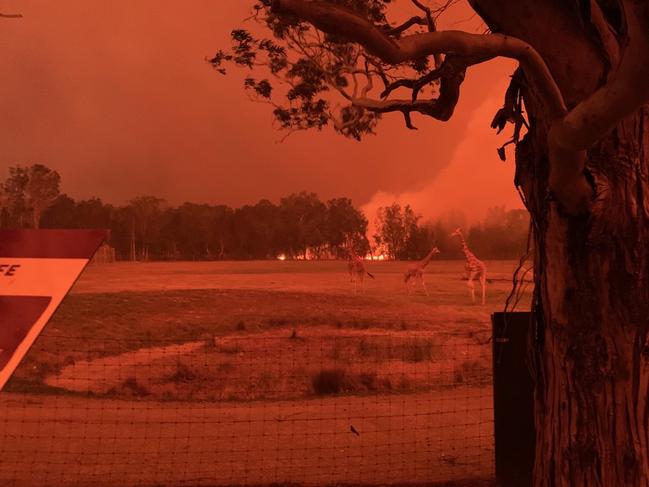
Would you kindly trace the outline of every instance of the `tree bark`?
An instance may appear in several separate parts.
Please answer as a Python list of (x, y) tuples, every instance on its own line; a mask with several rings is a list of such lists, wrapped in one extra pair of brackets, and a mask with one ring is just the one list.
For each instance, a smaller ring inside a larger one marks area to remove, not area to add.
[[(538, 325), (529, 354), (536, 379), (535, 408), (537, 444), (534, 479), (536, 487), (569, 487), (649, 486), (649, 340), (649, 107), (645, 106), (627, 118), (587, 151), (586, 169), (598, 195), (591, 212), (583, 217), (568, 216), (548, 196), (548, 121), (541, 98), (529, 87), (523, 94), (533, 127), (516, 149), (516, 183), (521, 187), (535, 230), (536, 306)], [(540, 52), (553, 74), (570, 108), (593, 92), (605, 81), (607, 68), (604, 48), (599, 45), (589, 29), (589, 22), (571, 2), (520, 0), (503, 9), (496, 0), (476, 0), (472, 2), (493, 30), (522, 38)], [(524, 17), (524, 12), (535, 12), (535, 18)], [(539, 22), (547, 17), (553, 22)]]
[(32, 211), (33, 224), (33, 228), (35, 229), (39, 229), (40, 228), (41, 210), (35, 207)]
[(647, 244), (649, 235), (649, 108), (645, 107), (618, 127), (604, 140), (589, 151), (588, 166), (597, 181), (600, 196), (591, 215), (582, 217), (565, 217), (555, 202), (544, 200), (542, 183), (526, 178), (543, 167), (545, 136), (531, 132), (517, 150), (518, 175), (534, 220), (536, 239), (536, 311), (539, 324), (531, 352), (537, 382), (536, 405), (537, 453), (535, 471), (535, 486), (605, 487), (610, 486), (649, 486), (648, 429), (649, 344), (647, 331), (649, 327), (649, 248)]

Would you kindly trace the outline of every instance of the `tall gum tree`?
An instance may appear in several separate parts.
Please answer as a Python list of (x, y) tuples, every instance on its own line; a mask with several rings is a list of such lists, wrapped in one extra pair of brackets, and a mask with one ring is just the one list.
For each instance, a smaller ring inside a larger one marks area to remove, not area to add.
[(520, 63), (491, 126), (500, 130), (513, 123), (516, 164), (515, 182), (532, 217), (535, 243), (535, 313), (538, 325), (529, 349), (536, 376), (535, 408), (537, 439), (534, 485), (584, 487), (649, 486), (649, 338), (649, 105), (649, 0), (468, 0), (490, 30), (481, 35), (457, 31), (437, 31), (437, 18), (454, 0), (436, 6), (424, 0), (400, 0), (399, 5), (411, 5), (413, 16), (399, 24), (390, 21), (394, 0), (264, 0), (253, 5), (255, 19), (270, 31), (270, 38), (258, 39), (245, 30), (234, 30), (232, 51), (219, 51), (210, 62), (223, 74), (227, 62), (250, 68), (254, 74), (266, 68), (269, 78), (246, 78), (245, 87), (252, 98), (271, 104), (278, 126), (289, 131), (333, 126), (341, 134), (356, 138), (372, 132), (382, 113), (401, 112), (408, 127), (413, 129), (412, 112), (446, 121), (452, 116), (468, 66), (502, 56)]

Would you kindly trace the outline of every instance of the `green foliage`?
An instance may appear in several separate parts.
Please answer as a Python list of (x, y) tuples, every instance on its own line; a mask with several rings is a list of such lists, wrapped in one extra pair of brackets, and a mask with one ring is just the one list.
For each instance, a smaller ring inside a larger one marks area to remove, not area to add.
[(416, 215), (411, 207), (407, 205), (402, 209), (399, 204), (395, 203), (390, 206), (378, 208), (376, 226), (377, 233), (374, 237), (376, 244), (386, 252), (390, 258), (406, 260), (419, 259), (426, 255), (434, 245), (433, 236), (430, 230), (419, 225), (420, 215)]
[(471, 250), (480, 259), (517, 259), (527, 253), (527, 245), (529, 229), (529, 215), (527, 211), (522, 209), (508, 210), (501, 206), (488, 209), (486, 217), (483, 221), (469, 226), (466, 222), (466, 218), (459, 212), (451, 213), (430, 223), (436, 237), (436, 244), (445, 258), (464, 258), (458, 238), (450, 235), (457, 227), (464, 228), (467, 242)]
[(0, 196), (1, 223), (6, 226), (16, 226), (21, 227), (28, 226), (39, 229), (42, 215), (56, 200), (60, 193), (60, 177), (57, 172), (41, 164), (35, 164), (28, 167), (17, 166), (9, 168), (9, 175), (2, 185), (2, 190)]
[[(365, 255), (371, 250), (367, 236), (368, 220), (349, 198), (341, 197), (323, 201), (315, 194), (303, 191), (285, 196), (277, 204), (267, 200), (237, 208), (220, 205), (185, 203), (177, 207), (169, 207), (164, 200), (153, 196), (143, 196), (132, 199), (127, 205), (115, 207), (96, 198), (77, 201), (64, 194), (58, 196), (42, 214), (40, 222), (42, 228), (97, 228), (110, 230), (110, 242), (119, 260), (210, 260), (233, 259), (274, 259), (283, 254), (289, 259), (308, 258), (345, 258), (350, 247), (359, 255)], [(432, 222), (423, 223), (411, 207), (394, 204), (379, 210), (374, 241), (394, 259), (422, 259), (434, 245), (441, 250), (443, 259), (463, 258), (459, 243), (450, 233), (457, 227), (465, 228), (468, 244), (480, 259), (516, 259), (525, 253), (530, 219), (525, 210), (506, 210), (502, 207), (491, 208), (483, 222), (468, 226), (465, 217), (459, 212), (451, 213)], [(0, 182), (3, 226), (33, 227), (33, 215), (27, 203), (26, 188), (31, 174), (29, 168), (14, 167), (5, 182)], [(49, 169), (37, 169), (43, 174), (50, 174)], [(52, 179), (59, 182), (58, 174)]]
[(348, 198), (335, 198), (327, 202), (327, 216), (324, 229), (327, 241), (334, 247), (339, 258), (347, 258), (346, 248), (352, 248), (357, 255), (366, 255), (370, 249), (369, 242), (366, 236), (368, 224), (367, 217), (353, 206), (352, 201)]
[[(271, 0), (259, 0), (254, 4), (252, 17), (272, 38), (256, 37), (249, 29), (237, 28), (231, 31), (231, 48), (217, 50), (209, 62), (218, 73), (226, 75), (228, 65), (246, 69), (256, 74), (266, 72), (259, 77), (248, 75), (244, 80), (244, 88), (251, 98), (270, 104), (276, 122), (280, 129), (291, 131), (313, 129), (320, 130), (329, 125), (344, 136), (359, 140), (365, 135), (373, 134), (380, 117), (379, 113), (371, 112), (352, 102), (351, 98), (357, 95), (358, 75), (365, 78), (365, 84), (373, 85), (369, 78), (381, 79), (384, 84), (400, 78), (404, 69), (418, 77), (431, 69), (429, 60), (424, 58), (397, 68), (386, 65), (363, 51), (359, 46), (329, 34), (320, 33), (311, 25), (287, 14), (277, 15), (271, 10)], [(344, 7), (383, 29), (389, 30), (391, 26), (387, 18), (387, 7), (393, 2), (389, 0), (327, 0), (332, 4)]]

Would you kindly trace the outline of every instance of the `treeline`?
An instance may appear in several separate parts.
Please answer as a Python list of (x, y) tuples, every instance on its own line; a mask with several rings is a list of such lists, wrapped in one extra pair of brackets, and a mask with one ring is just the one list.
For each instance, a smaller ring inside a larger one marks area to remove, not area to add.
[(378, 247), (382, 248), (389, 259), (410, 260), (422, 258), (433, 246), (437, 246), (441, 252), (440, 259), (459, 259), (464, 257), (458, 238), (450, 234), (457, 228), (461, 228), (472, 252), (481, 259), (516, 259), (527, 252), (529, 225), (529, 213), (525, 210), (506, 210), (504, 206), (490, 207), (483, 222), (468, 225), (464, 214), (459, 211), (450, 212), (432, 221), (422, 223), (419, 215), (408, 205), (402, 208), (399, 204), (395, 203), (391, 206), (379, 208), (376, 220), (376, 233), (373, 238)]
[(287, 259), (314, 258), (337, 258), (343, 255), (345, 245), (352, 244), (360, 254), (370, 248), (366, 238), (367, 221), (347, 198), (337, 198), (322, 203), (314, 193), (302, 193), (283, 197), (277, 205), (267, 200), (234, 209), (224, 205), (185, 203), (177, 207), (171, 207), (162, 199), (149, 196), (137, 197), (124, 206), (114, 207), (103, 203), (97, 199), (76, 202), (64, 194), (43, 214), (40, 225), (44, 228), (107, 228), (111, 230), (110, 245), (114, 247), (119, 260), (213, 260), (236, 259), (274, 259), (283, 254)]
[(323, 202), (313, 193), (302, 192), (283, 197), (277, 205), (267, 200), (237, 208), (221, 205), (185, 203), (175, 208), (162, 199), (152, 196), (140, 196), (121, 206), (108, 205), (98, 198), (78, 201), (60, 192), (60, 175), (41, 164), (28, 167), (11, 167), (7, 178), (0, 184), (1, 198), (0, 224), (4, 227), (62, 228), (98, 228), (110, 230), (110, 243), (120, 260), (170, 260), (273, 259), (282, 254), (288, 259), (307, 258), (337, 258), (346, 255), (345, 247), (352, 246), (359, 255), (367, 254), (370, 247), (366, 236), (368, 221), (348, 198), (336, 198)]
[[(319, 259), (346, 258), (349, 246), (359, 255), (374, 254), (396, 259), (420, 259), (436, 244), (443, 253), (443, 258), (462, 258), (458, 240), (449, 236), (456, 227), (468, 228), (462, 213), (452, 213), (433, 222), (424, 223), (409, 206), (402, 208), (397, 204), (379, 209), (376, 219), (376, 231), (370, 240), (367, 235), (368, 221), (365, 215), (353, 205), (351, 199), (342, 197), (321, 201), (315, 193), (301, 192), (282, 197), (277, 204), (267, 200), (237, 208), (221, 205), (186, 203), (175, 207), (155, 196), (140, 196), (121, 206), (108, 204), (97, 198), (77, 201), (60, 191), (60, 174), (42, 165), (11, 167), (7, 178), (0, 182), (0, 227), (62, 228), (98, 228), (110, 230), (110, 244), (119, 260), (186, 260), (275, 259), (282, 255), (287, 259)], [(501, 259), (517, 258), (524, 250), (528, 226), (527, 213), (521, 210), (506, 211), (502, 208), (492, 208), (484, 222), (470, 227), (466, 233), (469, 244), (481, 259)]]

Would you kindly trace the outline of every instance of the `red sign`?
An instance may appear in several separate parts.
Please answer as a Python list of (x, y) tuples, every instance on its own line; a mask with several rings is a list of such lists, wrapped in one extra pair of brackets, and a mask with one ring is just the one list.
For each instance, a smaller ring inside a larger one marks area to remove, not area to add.
[(102, 230), (0, 230), (0, 390), (2, 389), (76, 280), (106, 237), (108, 232)]

